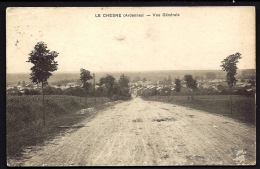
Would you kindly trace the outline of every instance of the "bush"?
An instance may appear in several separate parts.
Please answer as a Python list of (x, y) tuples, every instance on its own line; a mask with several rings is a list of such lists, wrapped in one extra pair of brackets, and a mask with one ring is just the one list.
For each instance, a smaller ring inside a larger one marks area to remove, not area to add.
[(111, 98), (111, 100), (116, 101), (118, 100), (118, 95), (113, 95)]
[(78, 87), (74, 87), (76, 88), (69, 88), (64, 90), (64, 94), (66, 95), (77, 96), (82, 97), (86, 97), (87, 95), (86, 91), (82, 88)]
[(25, 90), (24, 94), (27, 95), (40, 95), (41, 94), (39, 90), (30, 89), (29, 91), (29, 89), (25, 89)]

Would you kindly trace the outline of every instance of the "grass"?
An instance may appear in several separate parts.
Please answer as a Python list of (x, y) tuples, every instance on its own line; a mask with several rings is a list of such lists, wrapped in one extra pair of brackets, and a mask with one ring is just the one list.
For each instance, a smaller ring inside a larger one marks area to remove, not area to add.
[[(229, 95), (199, 95), (201, 96), (196, 96), (195, 95), (194, 100), (187, 100), (187, 96), (170, 96), (169, 99), (169, 103), (187, 107), (194, 109), (205, 111), (213, 114), (217, 114), (227, 116), (248, 124), (253, 125), (257, 124), (256, 123), (256, 115), (255, 98), (237, 95), (233, 95), (232, 98), (232, 105), (233, 111), (232, 115), (230, 112), (230, 108)], [(168, 102), (168, 96), (150, 96), (152, 97), (144, 98), (144, 100), (151, 101), (155, 101)]]
[[(59, 126), (70, 126), (76, 124), (80, 122), (86, 118), (94, 115), (94, 113), (88, 113), (84, 115), (76, 115), (75, 113), (81, 109), (84, 109), (88, 107), (94, 107), (98, 110), (104, 107), (101, 98), (96, 98), (96, 105), (93, 98), (88, 98), (88, 99), (80, 97), (59, 95), (49, 95), (45, 96), (45, 108), (46, 126), (43, 125), (42, 102), (42, 96), (38, 95), (32, 96), (7, 96), (6, 109), (6, 137), (7, 157), (19, 157), (23, 154), (23, 147), (36, 145), (43, 144), (46, 139), (51, 139), (64, 128), (57, 127)], [(109, 102), (109, 98), (104, 98), (103, 103)]]

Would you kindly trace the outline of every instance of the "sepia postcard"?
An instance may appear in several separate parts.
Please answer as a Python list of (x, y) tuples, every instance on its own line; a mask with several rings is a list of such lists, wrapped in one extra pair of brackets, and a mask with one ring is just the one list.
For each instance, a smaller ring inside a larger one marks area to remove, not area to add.
[(196, 7), (10, 7), (6, 9), (6, 144), (7, 166), (241, 166), (256, 165), (256, 40), (255, 6), (203, 7)]

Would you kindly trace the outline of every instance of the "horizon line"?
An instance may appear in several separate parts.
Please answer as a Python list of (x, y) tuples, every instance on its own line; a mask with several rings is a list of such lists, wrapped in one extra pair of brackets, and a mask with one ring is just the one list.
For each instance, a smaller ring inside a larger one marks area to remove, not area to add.
[[(116, 73), (123, 72), (148, 72), (155, 71), (153, 72), (160, 71), (223, 71), (220, 69), (189, 69), (183, 70), (185, 69), (181, 69), (177, 70), (126, 70), (118, 71), (114, 70), (104, 71), (91, 71), (89, 72), (99, 73), (112, 72)], [(62, 71), (58, 72), (52, 72), (53, 74), (66, 73), (78, 73), (81, 71)], [(32, 72), (6, 72), (6, 74), (25, 74), (30, 73)], [(246, 69), (237, 69), (240, 70), (257, 70), (254, 68), (248, 68)]]

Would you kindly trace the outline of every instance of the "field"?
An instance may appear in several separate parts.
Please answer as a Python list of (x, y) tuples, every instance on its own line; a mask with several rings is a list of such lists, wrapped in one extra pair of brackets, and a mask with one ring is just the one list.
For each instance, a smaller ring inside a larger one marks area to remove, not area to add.
[[(79, 122), (87, 117), (92, 116), (92, 114), (86, 114), (82, 116), (75, 116), (74, 113), (81, 109), (95, 106), (97, 109), (102, 108), (102, 99), (97, 97), (95, 105), (94, 98), (88, 98), (86, 101), (86, 98), (71, 96), (54, 95), (50, 96), (49, 95), (45, 96), (45, 108), (46, 126), (43, 126), (42, 101), (42, 95), (34, 96), (7, 96), (6, 101), (6, 122), (7, 156), (20, 156), (22, 152), (23, 147), (32, 145), (41, 144), (48, 138), (53, 136), (61, 130), (58, 126), (68, 126), (73, 125)], [(103, 104), (110, 100), (107, 98), (103, 98)]]
[(194, 100), (187, 100), (188, 96), (170, 96), (169, 98), (166, 96), (152, 96), (148, 98), (143, 98), (146, 100), (157, 101), (168, 102), (168, 98), (169, 99), (169, 103), (171, 103), (187, 107), (198, 110), (200, 110), (211, 113), (230, 117), (251, 125), (255, 125), (256, 121), (256, 116), (255, 112), (256, 112), (255, 102), (255, 98), (243, 96), (236, 95), (232, 96), (233, 99), (232, 104), (233, 111), (232, 115), (230, 112), (230, 108), (229, 95), (201, 95), (199, 96), (194, 96)]

